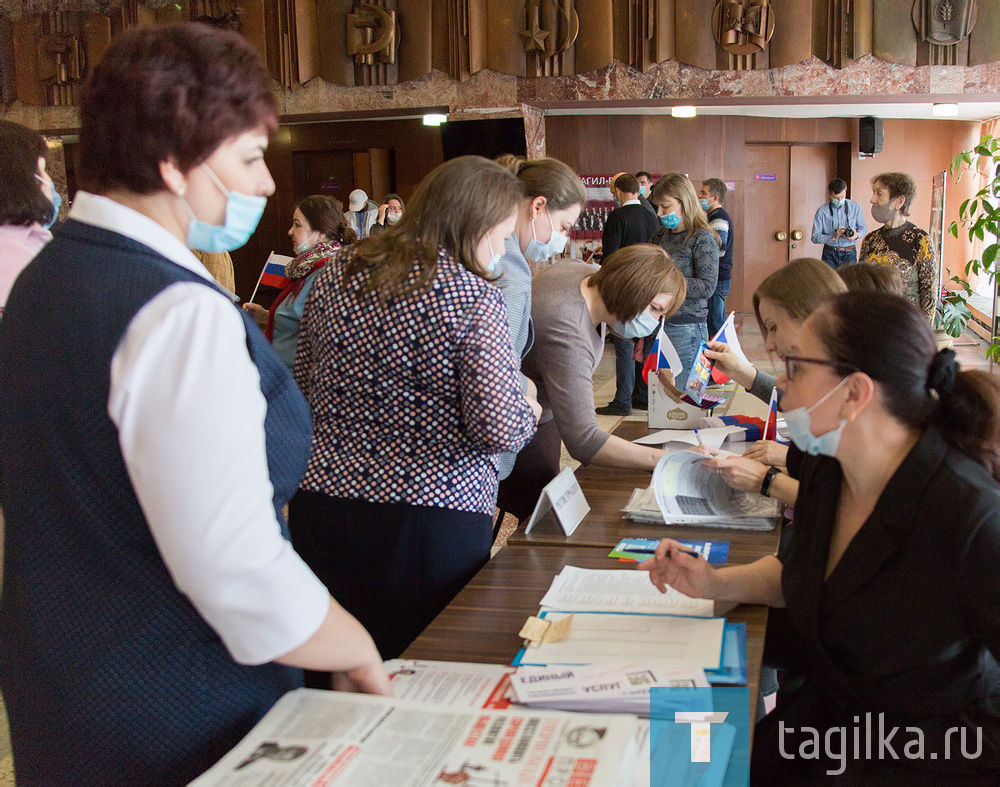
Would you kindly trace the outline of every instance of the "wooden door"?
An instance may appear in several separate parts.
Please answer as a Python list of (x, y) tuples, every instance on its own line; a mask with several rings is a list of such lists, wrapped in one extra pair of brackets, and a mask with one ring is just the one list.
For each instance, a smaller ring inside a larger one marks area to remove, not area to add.
[[(819, 259), (824, 247), (810, 242), (815, 211), (828, 200), (827, 186), (836, 176), (837, 153), (835, 145), (792, 145), (790, 153), (790, 177), (789, 258), (811, 257)], [(801, 241), (794, 236), (796, 232), (802, 232)]]
[(815, 211), (827, 200), (827, 185), (836, 175), (837, 150), (835, 145), (785, 145), (747, 144), (745, 150), (745, 170), (746, 198), (743, 217), (743, 260), (734, 260), (731, 308), (747, 312), (753, 311), (752, 295), (763, 279), (793, 259), (804, 257), (820, 258), (822, 247), (811, 243), (811, 230)]
[(778, 240), (775, 234), (789, 232), (789, 198), (790, 148), (786, 145), (767, 145), (747, 144), (745, 151), (745, 191), (743, 239), (743, 260), (734, 260), (733, 291), (739, 294), (737, 299), (731, 299), (729, 308), (747, 312), (753, 312), (752, 294), (764, 278), (787, 263), (789, 247), (786, 239)]

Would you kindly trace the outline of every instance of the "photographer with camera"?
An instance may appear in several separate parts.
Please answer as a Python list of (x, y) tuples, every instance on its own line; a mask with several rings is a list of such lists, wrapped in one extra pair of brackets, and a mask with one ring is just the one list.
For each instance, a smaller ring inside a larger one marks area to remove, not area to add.
[(867, 231), (861, 207), (857, 202), (846, 198), (847, 184), (842, 178), (836, 178), (828, 184), (829, 200), (818, 209), (814, 219), (811, 239), (814, 244), (823, 244), (822, 260), (835, 269), (847, 264), (857, 262), (857, 253), (855, 245)]

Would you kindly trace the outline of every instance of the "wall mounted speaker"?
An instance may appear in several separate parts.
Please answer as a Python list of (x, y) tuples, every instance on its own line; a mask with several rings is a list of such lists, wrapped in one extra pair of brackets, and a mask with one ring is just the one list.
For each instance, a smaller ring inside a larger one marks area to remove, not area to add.
[(883, 122), (881, 118), (870, 116), (859, 118), (859, 153), (866, 155), (873, 155), (881, 152), (883, 148), (884, 133), (883, 130)]

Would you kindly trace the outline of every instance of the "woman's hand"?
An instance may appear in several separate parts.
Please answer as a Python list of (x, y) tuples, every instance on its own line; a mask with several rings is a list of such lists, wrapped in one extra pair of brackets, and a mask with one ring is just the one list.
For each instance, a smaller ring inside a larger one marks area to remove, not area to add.
[(257, 304), (253, 303), (246, 303), (241, 307), (249, 313), (258, 325), (262, 326), (266, 325), (268, 316), (268, 311)]
[(376, 662), (343, 672), (334, 673), (332, 685), (334, 690), (361, 693), (374, 694), (393, 697), (394, 693), (384, 668), (382, 662)]
[(378, 218), (377, 220), (379, 224), (385, 224), (386, 218), (386, 214), (388, 206), (387, 204), (381, 204), (378, 209)]
[(761, 440), (757, 442), (744, 453), (742, 457), (760, 462), (766, 465), (776, 467), (785, 467), (787, 458), (788, 449), (788, 445), (770, 441)]
[(724, 372), (745, 388), (750, 389), (756, 377), (756, 369), (750, 364), (742, 359), (724, 342), (713, 341), (708, 343), (708, 348), (705, 352), (706, 356), (715, 361), (717, 366)]
[(719, 473), (725, 482), (732, 488), (738, 491), (754, 493), (759, 493), (768, 468), (766, 464), (739, 456), (737, 457), (719, 457), (703, 460), (701, 465), (707, 469)]
[(673, 539), (663, 539), (655, 550), (654, 557), (638, 564), (638, 569), (649, 572), (651, 582), (661, 593), (665, 593), (668, 586), (690, 597), (711, 599), (716, 597), (718, 586), (716, 573), (706, 560), (688, 554), (688, 549)]

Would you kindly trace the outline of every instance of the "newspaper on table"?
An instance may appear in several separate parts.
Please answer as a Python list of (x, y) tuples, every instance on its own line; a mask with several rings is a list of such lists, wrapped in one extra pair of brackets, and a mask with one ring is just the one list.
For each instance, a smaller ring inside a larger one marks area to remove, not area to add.
[(243, 740), (207, 772), (191, 783), (197, 787), (212, 785), (348, 785), (352, 787), (415, 787), (419, 785), (479, 783), (549, 787), (571, 784), (581, 787), (634, 783), (640, 738), (637, 719), (633, 716), (582, 714), (532, 710), (508, 711), (459, 708), (392, 698), (299, 688), (283, 696)]
[(551, 586), (539, 603), (543, 607), (579, 611), (661, 613), (707, 617), (714, 616), (714, 602), (706, 599), (693, 599), (672, 588), (662, 594), (652, 585), (646, 572), (619, 569), (597, 570), (566, 566), (553, 579)]
[(385, 661), (384, 665), (396, 698), (428, 702), (455, 707), (483, 709), (507, 709), (510, 705), (510, 677), (516, 670), (514, 666), (457, 662), (403, 659)]
[(687, 688), (703, 688), (709, 686), (704, 670), (699, 665), (656, 659), (634, 659), (603, 664), (576, 666), (521, 667), (510, 680), (513, 697), (518, 704), (536, 708), (589, 712), (629, 713), (648, 718), (650, 714), (650, 694), (652, 687)]
[(691, 451), (680, 451), (662, 456), (654, 471), (652, 487), (656, 502), (664, 521), (673, 524), (699, 524), (709, 526), (743, 527), (749, 529), (772, 529), (778, 512), (778, 501), (753, 493), (740, 492), (730, 487), (720, 475), (702, 467), (705, 455)]

